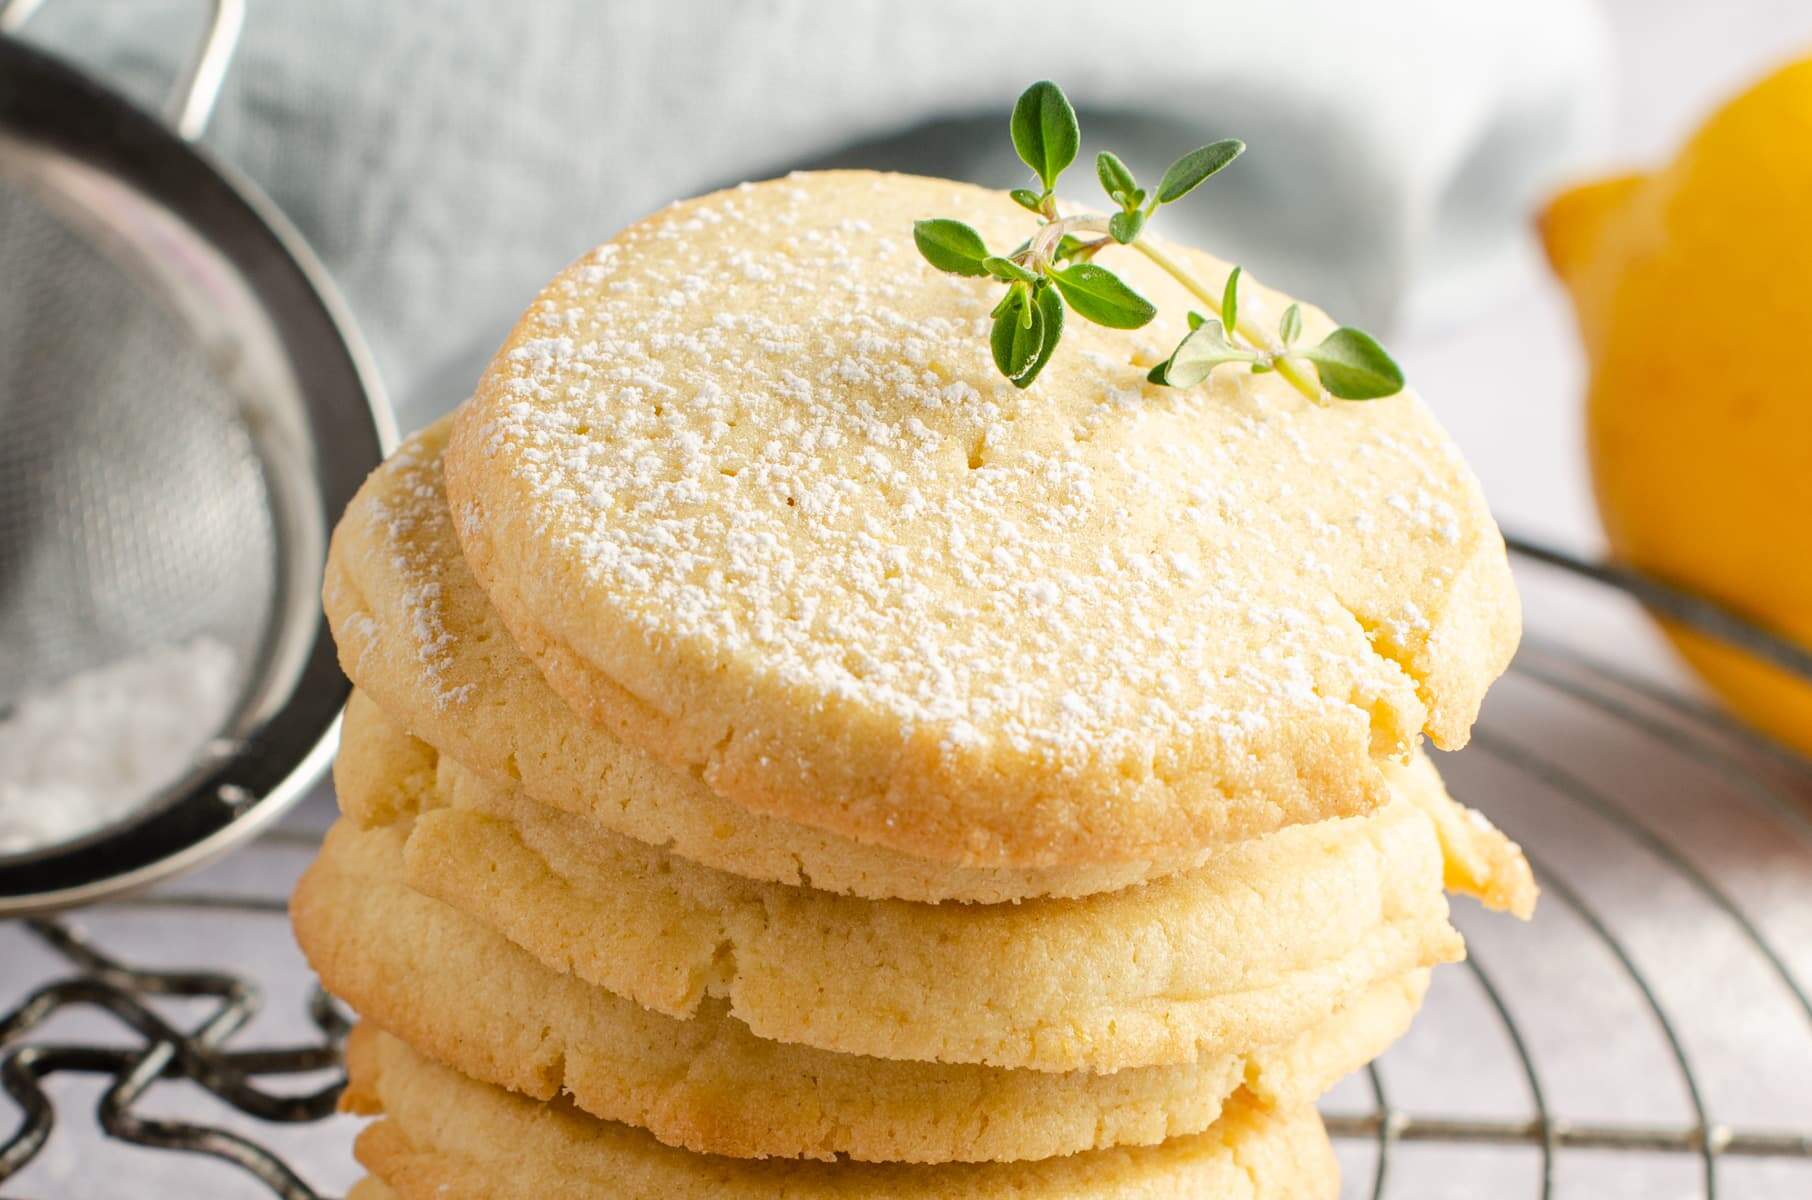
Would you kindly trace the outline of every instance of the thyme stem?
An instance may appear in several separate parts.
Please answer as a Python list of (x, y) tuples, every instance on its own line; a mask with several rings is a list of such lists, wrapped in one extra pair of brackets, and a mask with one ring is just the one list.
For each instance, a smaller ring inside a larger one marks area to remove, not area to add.
[(1109, 270), (1092, 261), (1100, 251), (1118, 243), (1135, 247), (1222, 321), (1191, 313), (1189, 334), (1148, 376), (1155, 383), (1186, 388), (1204, 381), (1215, 368), (1237, 363), (1254, 373), (1274, 371), (1310, 401), (1380, 399), (1403, 389), (1403, 371), (1376, 340), (1362, 330), (1341, 326), (1313, 346), (1296, 346), (1302, 330), (1299, 305), (1288, 306), (1275, 335), (1245, 318), (1238, 303), (1238, 267), (1212, 292), (1182, 262), (1139, 236), (1156, 210), (1185, 196), (1244, 153), (1245, 143), (1230, 137), (1204, 145), (1172, 162), (1153, 191), (1142, 189), (1125, 163), (1107, 151), (1097, 155), (1096, 176), (1119, 210), (1110, 217), (1086, 213), (1063, 215), (1054, 194), (1058, 179), (1079, 153), (1080, 131), (1073, 107), (1055, 83), (1044, 79), (1027, 88), (1014, 106), (1010, 134), (1019, 157), (1037, 176), (1042, 190), (1020, 187), (1009, 191), (1014, 202), (1043, 220), (1029, 239), (1005, 258), (993, 255), (977, 230), (948, 217), (914, 222), (914, 244), (935, 268), (965, 277), (991, 277), (1009, 289), (993, 312), (990, 342), (996, 365), (1016, 387), (1028, 388), (1048, 361), (1062, 331), (1065, 310), (1110, 329), (1137, 329), (1154, 319), (1157, 308)]
[[(1317, 402), (1321, 401), (1321, 390), (1318, 381), (1310, 378), (1282, 352), (1282, 348), (1262, 330), (1245, 319), (1242, 313), (1235, 329), (1226, 332), (1239, 335), (1269, 356), (1276, 371), (1306, 397)], [(1217, 313), (1220, 297), (1200, 283), (1179, 261), (1141, 237), (1130, 244), (1168, 274), (1212, 311)]]
[(1078, 214), (1049, 221), (1038, 230), (1024, 254), (1024, 265), (1041, 274), (1050, 266), (1057, 247), (1065, 236), (1076, 232), (1106, 233), (1108, 229), (1107, 218), (1089, 214)]

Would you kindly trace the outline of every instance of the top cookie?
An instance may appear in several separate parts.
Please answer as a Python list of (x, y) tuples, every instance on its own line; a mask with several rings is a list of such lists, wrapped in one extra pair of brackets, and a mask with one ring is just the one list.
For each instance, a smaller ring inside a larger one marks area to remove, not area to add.
[[(973, 865), (1043, 866), (1120, 860), (1260, 834), (1293, 823), (1365, 812), (1387, 798), (1378, 760), (1407, 756), (1422, 732), (1449, 748), (1464, 741), (1485, 689), (1513, 652), (1520, 619), (1501, 540), (1471, 475), (1417, 396), (1317, 407), (1271, 376), (1224, 370), (1193, 390), (1152, 386), (1144, 374), (1181, 336), (1193, 298), (1132, 250), (1102, 259), (1159, 307), (1160, 319), (1132, 334), (1074, 320), (1037, 383), (1019, 392), (991, 364), (985, 331), (997, 287), (934, 272), (911, 245), (913, 219), (955, 215), (1000, 247), (1023, 240), (1031, 219), (1004, 196), (954, 182), (837, 171), (745, 186), (674, 206), (632, 227), (555, 278), (518, 324), (457, 420), (443, 469), (464, 554), (507, 626), (570, 704), (742, 806), (930, 858)], [(1249, 284), (1242, 297), (1262, 325), (1274, 325), (1287, 299)], [(1227, 266), (1192, 250), (1171, 248), (1217, 286)], [(1333, 323), (1305, 308), (1304, 339), (1317, 340)]]

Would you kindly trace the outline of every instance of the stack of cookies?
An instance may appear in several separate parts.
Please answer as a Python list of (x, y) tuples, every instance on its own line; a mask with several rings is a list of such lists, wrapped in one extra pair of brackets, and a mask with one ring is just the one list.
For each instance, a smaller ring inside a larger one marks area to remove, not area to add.
[[(1190, 297), (1130, 253), (1113, 265), (1167, 315), (1134, 335), (1077, 323), (1034, 387), (1015, 390), (989, 361), (987, 283), (937, 274), (913, 250), (913, 219), (956, 215), (999, 245), (1023, 238), (1026, 215), (1003, 196), (945, 181), (842, 171), (743, 187), (673, 206), (568, 268), (537, 298), (462, 409), (408, 441), (369, 481), (335, 531), (325, 602), (354, 693), (335, 773), (343, 814), (292, 904), (297, 936), (326, 985), (358, 1011), (346, 1104), (383, 1117), (360, 1136), (361, 1197), (1332, 1197), (1337, 1181), (1315, 1098), (1405, 1031), (1435, 966), (1462, 956), (1443, 888), (1526, 914), (1535, 892), (1517, 848), (1447, 796), (1419, 742), (1459, 745), (1518, 634), (1503, 544), (1466, 469), (1417, 397), (1319, 407), (1270, 376), (1225, 372), (1188, 391), (1148, 384), (1145, 372), (1180, 338)], [(1246, 303), (1276, 315), (1287, 301), (1249, 285)], [(1224, 278), (1224, 263), (1176, 248), (1204, 277)], [(1307, 337), (1332, 326), (1305, 309)]]

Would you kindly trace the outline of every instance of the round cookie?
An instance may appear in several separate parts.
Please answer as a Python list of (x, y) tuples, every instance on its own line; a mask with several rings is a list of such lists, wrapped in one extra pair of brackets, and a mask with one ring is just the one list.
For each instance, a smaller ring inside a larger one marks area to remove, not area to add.
[[(403, 732), (363, 691), (355, 689), (349, 700), (335, 769), (343, 809), (364, 825), (383, 824), (433, 808), (452, 806), (506, 815), (520, 804), (540, 805), (514, 786), (470, 769)], [(1445, 887), (1527, 920), (1539, 895), (1530, 868), (1519, 847), (1476, 812), (1450, 799), (1429, 757), (1417, 753), (1407, 766), (1387, 765), (1398, 792), (1417, 802), (1435, 823), (1445, 862)], [(643, 812), (633, 804), (597, 807), (576, 803), (569, 809), (586, 815), (640, 813), (650, 819), (597, 822), (606, 831), (625, 825), (649, 836), (637, 839), (672, 848), (682, 857), (727, 870), (712, 858), (728, 857), (746, 869), (756, 857), (773, 868), (774, 882), (813, 886), (802, 865), (827, 848), (825, 835), (746, 815), (712, 800), (688, 812), (708, 818), (703, 821), (662, 821), (672, 807)], [(1108, 871), (993, 872), (952, 867), (943, 881), (934, 865), (907, 862), (887, 851), (845, 843), (833, 857), (852, 866), (848, 875), (829, 872), (833, 881), (851, 880), (856, 887), (828, 890), (861, 895), (883, 877), (921, 902), (952, 898), (941, 893), (954, 890), (967, 902), (1021, 900), (1019, 892), (1060, 882), (1087, 896), (1102, 891)], [(662, 839), (659, 832), (678, 828), (698, 837), (702, 850), (688, 838)], [(804, 851), (785, 851), (784, 840), (790, 836), (809, 847)], [(746, 878), (763, 879), (769, 876), (753, 870), (729, 870)], [(1057, 898), (1071, 897), (1068, 887), (1059, 887)], [(713, 811), (726, 822), (710, 826)], [(733, 846), (727, 855), (710, 852)]]
[(588, 1113), (648, 1129), (663, 1142), (697, 1151), (742, 1157), (795, 1157), (928, 1162), (1036, 1159), (1114, 1145), (1148, 1144), (1209, 1127), (1239, 1087), (1282, 1107), (1304, 1104), (1386, 1047), (1409, 1023), (1427, 982), (1423, 971), (1366, 988), (1341, 1010), (1290, 1040), (1179, 1066), (1068, 1074), (867, 1058), (763, 1040), (711, 1003), (688, 1021), (664, 1017), (547, 967), (478, 923), (400, 883), (402, 827), (361, 831), (341, 821), (299, 887), (292, 908), (298, 940), (326, 986), (376, 1025), (468, 1076), (545, 1101), (565, 1094)]
[[(911, 244), (914, 219), (955, 216), (1004, 249), (1028, 236), (1033, 221), (1003, 194), (944, 180), (830, 171), (745, 186), (675, 205), (631, 227), (560, 274), (527, 310), (458, 416), (445, 458), (446, 485), (467, 561), (518, 642), (574, 707), (744, 807), (926, 857), (984, 866), (1050, 866), (1135, 860), (1369, 810), (1387, 799), (1378, 760), (1406, 756), (1424, 731), (1443, 747), (1463, 744), (1485, 689), (1510, 658), (1520, 621), (1502, 542), (1470, 471), (1413, 392), (1365, 404), (1311, 404), (1275, 375), (1222, 371), (1197, 389), (1163, 389), (1144, 376), (1179, 339), (1195, 299), (1135, 251), (1109, 251), (1109, 266), (1158, 305), (1159, 319), (1133, 335), (1074, 319), (1034, 387), (1020, 392), (998, 375), (984, 335), (999, 285), (935, 272)], [(1260, 324), (1274, 324), (1288, 299), (1249, 282), (1243, 298)], [(1185, 247), (1166, 247), (1217, 288), (1228, 266)], [(1324, 313), (1302, 309), (1306, 341), (1333, 329)]]
[[(721, 998), (758, 1037), (849, 1054), (1054, 1071), (1100, 1071), (1179, 1062), (1271, 1041), (1310, 1025), (1369, 984), (1460, 957), (1464, 947), (1448, 922), (1439, 845), (1422, 807), (1404, 797), (1367, 817), (1295, 827), (1223, 848), (1199, 871), (1091, 898), (976, 907), (865, 900), (727, 876), (521, 798), (479, 786), (472, 808), (430, 809), (413, 822), (406, 846), (404, 881), (509, 938), (551, 969), (578, 977), (670, 1017), (691, 1018), (708, 998)], [(352, 712), (347, 737), (359, 742), (389, 741), (397, 751), (376, 761), (413, 764), (421, 744), (368, 713)], [(390, 776), (342, 770), (336, 779), (349, 812), (384, 808)], [(1422, 803), (1444, 802), (1432, 770), (1415, 778), (1436, 791)]]
[(1146, 1148), (1113, 1149), (1029, 1163), (930, 1166), (732, 1160), (674, 1150), (634, 1129), (590, 1118), (563, 1104), (537, 1104), (462, 1077), (380, 1034), (377, 1046), (354, 1062), (354, 1085), (374, 1092), (386, 1117), (362, 1132), (355, 1147), (359, 1160), (399, 1200), (692, 1200), (845, 1200), (885, 1197), (889, 1200), (1169, 1200), (1189, 1195), (1222, 1200), (1335, 1200), (1339, 1173), (1325, 1132), (1311, 1107), (1275, 1111), (1241, 1101), (1209, 1130)]
[(414, 735), (497, 781), (518, 784), (537, 801), (579, 814), (612, 831), (672, 849), (686, 859), (746, 877), (872, 898), (993, 903), (1040, 896), (1077, 896), (1117, 889), (1196, 864), (1205, 853), (1169, 850), (1145, 860), (1095, 866), (1018, 869), (972, 868), (931, 861), (751, 812), (716, 796), (693, 772), (671, 770), (604, 729), (581, 720), (556, 695), (507, 634), (468, 570), (452, 532), (442, 486), (440, 458), (450, 420), (411, 436), (366, 482), (335, 529), (327, 567), (324, 602), (345, 672)]

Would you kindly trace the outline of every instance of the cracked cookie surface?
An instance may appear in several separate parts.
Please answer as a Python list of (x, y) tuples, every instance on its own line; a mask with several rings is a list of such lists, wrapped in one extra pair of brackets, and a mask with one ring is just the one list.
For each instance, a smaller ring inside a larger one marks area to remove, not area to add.
[(425, 748), (366, 707), (349, 711), (337, 782), (343, 809), (361, 824), (407, 824), (401, 881), (505, 936), (551, 970), (572, 975), (670, 1017), (688, 1019), (714, 998), (762, 1038), (890, 1059), (978, 1063), (1049, 1071), (1104, 1070), (1178, 1062), (1281, 1039), (1324, 1018), (1372, 985), (1461, 955), (1442, 892), (1443, 856), (1424, 806), (1451, 805), (1432, 770), (1415, 778), (1431, 795), (1400, 798), (1373, 815), (1295, 828), (1224, 848), (1199, 870), (1106, 895), (985, 907), (866, 900), (739, 878), (702, 867), (471, 778), (448, 759), (440, 761), (433, 785), (417, 784)]
[(357, 831), (342, 821), (298, 889), (292, 908), (298, 940), (326, 986), (371, 1022), (433, 1059), (469, 1076), (545, 1102), (564, 1096), (587, 1113), (645, 1128), (665, 1143), (698, 1152), (740, 1157), (833, 1158), (894, 1162), (1000, 1161), (1042, 1158), (1111, 1146), (1150, 1144), (1210, 1127), (1235, 1091), (1277, 1107), (1305, 1104), (1400, 1036), (1421, 1001), (1428, 975), (1421, 970), (1363, 989), (1325, 1019), (1290, 1038), (1177, 1066), (1127, 1069), (1110, 1075), (1012, 1070), (963, 1064), (904, 1062), (835, 1053), (761, 1039), (714, 1003), (684, 1021), (663, 1016), (545, 966), (483, 925), (401, 883), (403, 828)]
[(365, 1112), (384, 1116), (360, 1136), (355, 1153), (378, 1182), (353, 1195), (375, 1200), (545, 1200), (549, 1195), (590, 1200), (849, 1200), (884, 1196), (894, 1200), (1024, 1200), (1033, 1196), (1083, 1200), (1169, 1200), (1181, 1196), (1212, 1196), (1220, 1200), (1335, 1200), (1339, 1177), (1331, 1146), (1314, 1110), (1304, 1105), (1280, 1112), (1238, 1101), (1209, 1129), (1152, 1147), (1114, 1148), (1037, 1162), (923, 1165), (734, 1160), (672, 1150), (638, 1130), (589, 1117), (564, 1103), (538, 1104), (461, 1076), (418, 1055), (395, 1039), (361, 1025), (349, 1043), (350, 1086)]

